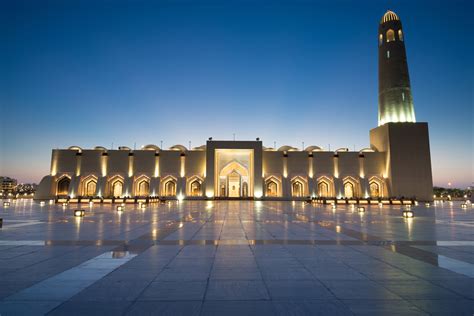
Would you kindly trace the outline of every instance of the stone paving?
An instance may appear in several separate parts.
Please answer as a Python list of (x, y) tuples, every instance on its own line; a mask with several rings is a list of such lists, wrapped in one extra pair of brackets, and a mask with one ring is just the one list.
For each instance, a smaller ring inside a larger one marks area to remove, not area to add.
[(119, 213), (110, 205), (85, 206), (86, 214), (83, 218), (73, 217), (73, 211), (78, 206), (40, 205), (29, 200), (15, 202), (7, 208), (0, 205), (0, 215), (4, 221), (0, 234), (0, 315), (90, 315), (107, 313), (113, 315), (415, 315), (474, 315), (474, 208), (461, 209), (459, 202), (412, 207), (416, 217), (409, 219), (401, 218), (401, 206), (366, 206), (366, 212), (360, 213), (350, 206), (340, 205), (334, 210), (329, 206), (293, 202), (255, 201), (189, 201), (149, 205), (143, 210), (134, 205), (126, 205), (124, 212)]

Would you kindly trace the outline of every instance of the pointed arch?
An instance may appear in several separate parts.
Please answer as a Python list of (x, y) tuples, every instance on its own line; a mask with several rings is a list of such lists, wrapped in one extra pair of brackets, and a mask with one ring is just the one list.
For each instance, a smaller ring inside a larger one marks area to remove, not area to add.
[(144, 175), (139, 175), (141, 176), (136, 177), (134, 183), (134, 195), (137, 196), (149, 196), (150, 188), (150, 179), (148, 176)]
[(381, 198), (385, 196), (385, 187), (384, 182), (380, 177), (376, 176), (373, 176), (369, 178), (369, 194), (371, 198)]
[(161, 195), (164, 196), (176, 196), (177, 188), (177, 180), (178, 179), (173, 176), (169, 175), (164, 177), (161, 181)]
[(291, 195), (294, 197), (303, 197), (309, 195), (307, 194), (308, 190), (308, 186), (306, 178), (301, 176), (296, 176), (291, 179)]
[(359, 181), (355, 178), (351, 176), (347, 176), (343, 178), (343, 189), (344, 197), (347, 198), (355, 198), (360, 197)]
[(272, 176), (268, 176), (265, 180), (265, 196), (270, 197), (278, 197), (282, 196), (282, 184), (281, 179), (275, 176), (271, 175)]
[(121, 175), (115, 175), (110, 177), (109, 177), (107, 181), (106, 188), (107, 196), (112, 197), (123, 197), (124, 179)]
[(320, 176), (317, 180), (317, 196), (326, 198), (335, 196), (334, 191), (335, 193), (334, 186), (334, 182), (332, 178), (333, 177), (324, 176)]
[(71, 177), (68, 175), (62, 175), (62, 176), (58, 178), (56, 185), (56, 196), (67, 196), (69, 191), (69, 187), (71, 182)]
[(389, 29), (386, 33), (386, 41), (388, 42), (395, 41), (395, 33), (393, 29)]
[(188, 178), (187, 179), (187, 195), (190, 196), (202, 196), (202, 188), (203, 178), (199, 176), (195, 175)]
[(86, 176), (82, 178), (80, 184), (80, 188), (81, 196), (95, 196), (96, 194), (97, 189), (98, 177), (92, 174)]
[(220, 172), (220, 176), (226, 176), (234, 171), (235, 171), (241, 176), (248, 176), (249, 173), (247, 168), (245, 166), (238, 162), (234, 160), (233, 160), (223, 167)]

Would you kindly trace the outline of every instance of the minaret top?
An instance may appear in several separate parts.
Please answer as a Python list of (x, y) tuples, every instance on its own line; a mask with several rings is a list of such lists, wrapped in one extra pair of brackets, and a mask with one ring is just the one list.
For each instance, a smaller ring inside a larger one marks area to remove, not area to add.
[(394, 11), (387, 10), (387, 11), (383, 16), (380, 23), (381, 24), (385, 23), (385, 22), (398, 20), (398, 21), (400, 20), (396, 13), (392, 12)]

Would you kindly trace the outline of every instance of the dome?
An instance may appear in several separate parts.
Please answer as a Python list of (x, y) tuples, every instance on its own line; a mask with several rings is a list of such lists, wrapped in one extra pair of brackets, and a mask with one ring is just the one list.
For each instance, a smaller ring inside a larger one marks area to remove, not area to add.
[(381, 23), (384, 23), (390, 21), (400, 20), (398, 16), (392, 11), (388, 10), (384, 15), (381, 20)]

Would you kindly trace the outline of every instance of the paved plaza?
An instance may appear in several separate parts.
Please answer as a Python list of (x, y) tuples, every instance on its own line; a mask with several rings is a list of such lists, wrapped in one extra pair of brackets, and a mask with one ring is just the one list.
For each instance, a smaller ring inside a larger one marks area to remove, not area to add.
[(16, 315), (234, 315), (474, 315), (474, 208), (461, 209), (460, 202), (413, 206), (415, 218), (403, 219), (401, 206), (367, 206), (363, 214), (350, 206), (340, 205), (335, 209), (329, 206), (299, 202), (249, 201), (189, 201), (147, 205), (145, 210), (129, 204), (121, 214), (111, 205), (87, 205), (84, 218), (73, 217), (73, 211), (78, 205), (41, 205), (28, 199), (11, 204), (8, 208), (0, 206), (3, 227), (0, 232), (0, 316)]

